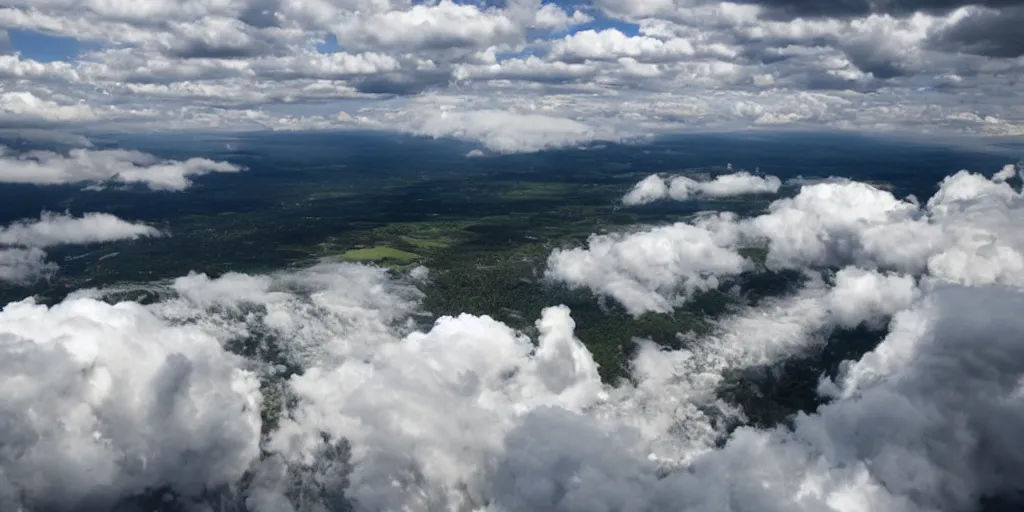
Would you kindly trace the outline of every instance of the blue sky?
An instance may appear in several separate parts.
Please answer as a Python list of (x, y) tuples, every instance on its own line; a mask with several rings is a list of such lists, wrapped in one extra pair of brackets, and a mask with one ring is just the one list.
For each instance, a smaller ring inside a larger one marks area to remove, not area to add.
[(11, 47), (23, 57), (41, 62), (63, 61), (76, 59), (82, 49), (82, 45), (75, 38), (64, 36), (55, 36), (32, 30), (16, 29), (8, 29)]

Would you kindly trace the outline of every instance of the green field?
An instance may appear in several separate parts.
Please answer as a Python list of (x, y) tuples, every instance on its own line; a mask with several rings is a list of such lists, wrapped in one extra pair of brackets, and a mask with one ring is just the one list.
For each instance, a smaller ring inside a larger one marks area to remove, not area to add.
[(350, 250), (340, 255), (341, 260), (353, 262), (378, 262), (389, 261), (402, 264), (407, 264), (420, 259), (420, 255), (385, 246), (375, 246), (375, 247), (356, 249)]

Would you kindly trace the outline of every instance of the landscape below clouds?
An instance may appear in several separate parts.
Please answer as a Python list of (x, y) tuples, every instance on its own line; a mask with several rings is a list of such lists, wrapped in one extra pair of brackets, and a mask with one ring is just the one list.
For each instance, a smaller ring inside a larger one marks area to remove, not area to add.
[[(730, 169), (633, 171), (633, 181), (608, 186), (607, 214), (646, 220), (539, 250), (534, 282), (547, 302), (519, 322), (505, 310), (437, 313), (439, 286), (466, 269), (442, 266), (445, 238), (400, 238), (434, 257), (371, 264), (327, 258), (268, 271), (186, 272), (168, 279), (98, 282), (50, 301), (41, 296), (12, 301), (0, 313), (0, 413), (0, 508), (15, 510), (247, 510), (664, 511), (967, 511), (1019, 504), (1024, 451), (1015, 426), (1024, 424), (1024, 319), (1024, 240), (1015, 232), (1024, 214), (1020, 169), (1012, 165), (952, 173), (935, 184), (929, 196), (911, 197), (893, 187), (849, 177), (795, 177)], [(0, 268), (15, 280), (70, 279), (75, 271), (47, 261), (45, 252), (70, 245), (187, 243), (188, 222), (166, 224), (105, 213), (44, 213), (37, 219), (13, 220), (0, 230)], [(722, 391), (766, 368), (785, 373), (790, 362), (831, 353), (834, 363), (811, 367), (802, 392), (812, 405), (792, 408), (769, 423)], [(627, 327), (660, 318), (678, 327), (671, 343), (635, 334), (624, 357), (625, 378), (607, 378), (599, 345), (586, 323), (619, 314)], [(208, 175), (173, 195), (146, 185), (114, 190), (67, 190), (76, 197), (182, 197), (201, 192)], [(716, 296), (727, 305), (683, 327), (677, 313)], [(230, 179), (269, 179), (257, 167)], [(574, 195), (596, 185), (570, 184)], [(102, 270), (121, 255), (88, 267)], [(555, 190), (532, 185), (541, 198)], [(860, 349), (843, 344), (858, 336)]]

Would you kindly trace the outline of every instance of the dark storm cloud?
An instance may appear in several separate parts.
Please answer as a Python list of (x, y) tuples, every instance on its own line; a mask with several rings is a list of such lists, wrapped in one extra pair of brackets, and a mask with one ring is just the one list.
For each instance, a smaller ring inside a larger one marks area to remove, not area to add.
[(932, 37), (930, 41), (932, 47), (941, 50), (952, 51), (999, 58), (1012, 58), (1024, 55), (1024, 5), (999, 11), (993, 10), (978, 11), (962, 19), (956, 24)]
[(1022, 5), (1022, 0), (840, 0), (832, 1), (810, 0), (742, 0), (742, 3), (756, 4), (767, 8), (770, 16), (775, 18), (820, 17), (841, 18), (862, 16), (874, 13), (898, 15), (909, 15), (916, 12), (937, 13), (945, 13), (964, 6), (973, 5), (994, 8), (1012, 7)]

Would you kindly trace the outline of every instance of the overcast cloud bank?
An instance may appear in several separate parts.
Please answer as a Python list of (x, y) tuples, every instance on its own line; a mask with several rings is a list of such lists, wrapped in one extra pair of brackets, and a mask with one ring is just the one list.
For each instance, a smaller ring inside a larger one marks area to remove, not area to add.
[[(59, 128), (66, 133), (94, 128), (117, 131), (184, 129), (216, 130), (379, 129), (476, 140), (496, 152), (527, 151), (682, 130), (788, 126), (877, 131), (1018, 136), (1024, 133), (1024, 103), (1018, 83), (1024, 66), (1024, 50), (1015, 29), (1024, 18), (1024, 8), (1011, 2), (840, 2), (837, 7), (782, 0), (716, 1), (588, 1), (571, 6), (537, 0), (515, 0), (498, 5), (465, 2), (240, 0), (236, 2), (151, 0), (141, 7), (133, 0), (15, 0), (0, 8), (0, 126), (17, 130)], [(56, 56), (47, 55), (48, 36), (73, 39), (78, 46), (59, 45)], [(44, 35), (34, 47), (6, 34), (14, 30)], [(522, 122), (550, 137), (542, 142), (523, 131)]]

